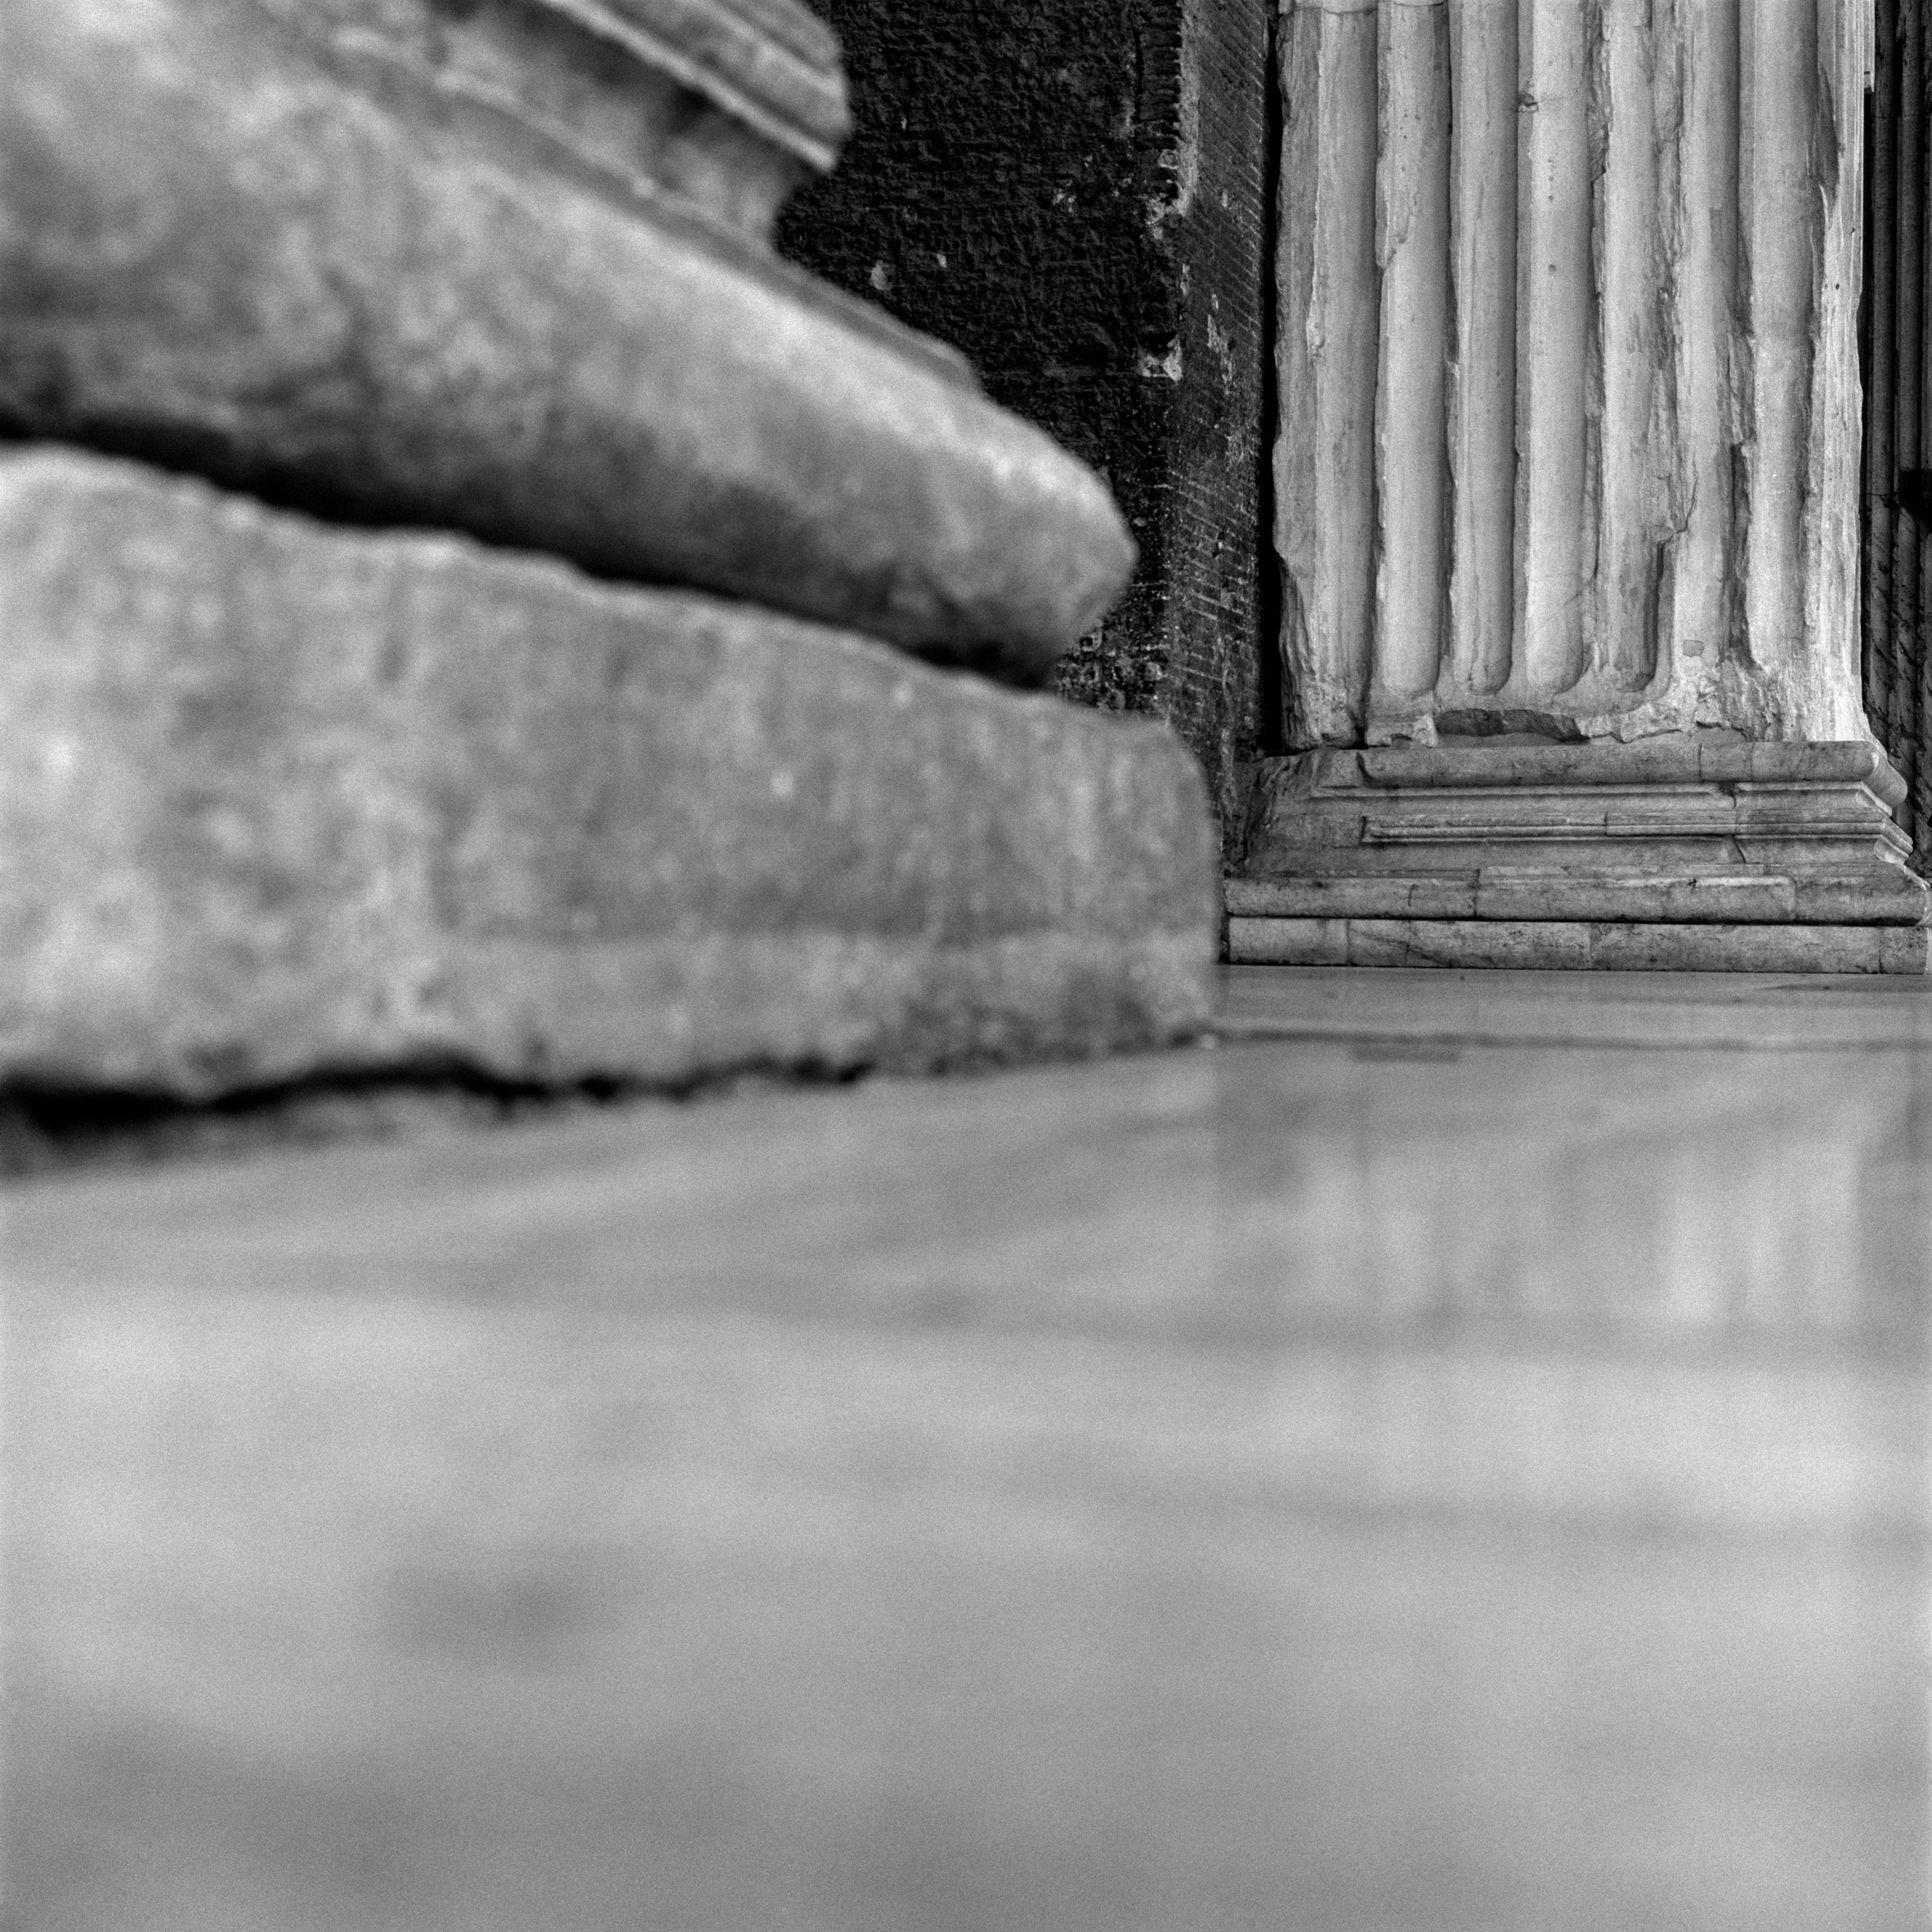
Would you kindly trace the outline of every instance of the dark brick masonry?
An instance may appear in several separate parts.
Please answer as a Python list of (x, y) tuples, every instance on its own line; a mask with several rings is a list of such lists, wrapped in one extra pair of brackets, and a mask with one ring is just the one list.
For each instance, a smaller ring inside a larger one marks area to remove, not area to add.
[(1865, 383), (1863, 656), (1866, 708), (1870, 722), (1909, 789), (1898, 816), (1913, 839), (1921, 870), (1932, 846), (1932, 660), (1925, 646), (1932, 607), (1932, 384), (1929, 384), (1925, 275), (1932, 154), (1928, 144), (1928, 94), (1932, 92), (1932, 49), (1921, 9), (1911, 0), (1878, 0), (1875, 87), (1867, 102), (1867, 204), (1865, 284), (1859, 344)]
[(1139, 571), (1120, 606), (1062, 663), (1060, 688), (1078, 701), (1167, 717), (1203, 760), (1223, 824), (1232, 824), (1237, 763), (1267, 750), (1273, 712), (1272, 588), (1261, 575), (1267, 401), (1263, 385), (1269, 155), (1268, 8), (1257, 0), (963, 0), (942, 7), (890, 0), (815, 0), (843, 40), (857, 131), (837, 172), (798, 195), (780, 221), (780, 247), (798, 262), (967, 351), (995, 399), (1044, 427), (1107, 476), (1142, 548)]

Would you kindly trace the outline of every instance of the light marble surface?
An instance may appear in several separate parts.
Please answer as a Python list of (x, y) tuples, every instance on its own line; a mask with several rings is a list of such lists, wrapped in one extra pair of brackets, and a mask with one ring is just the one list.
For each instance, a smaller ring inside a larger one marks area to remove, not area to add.
[(1664, 923), (1550, 918), (1232, 917), (1228, 920), (1227, 958), (1238, 964), (1295, 967), (1438, 968), (1631, 973), (1737, 972), (1925, 977), (1932, 971), (1932, 928), (1871, 924)]
[(489, 1130), (425, 1116), (392, 1137), (16, 1181), (5, 1193), (8, 1924), (38, 1932), (362, 1927), (1309, 1928), (1311, 1932), (1917, 1928), (1926, 1920), (1927, 1256), (1932, 1226), (1932, 1001), (1924, 984), (1261, 970), (1231, 973), (1218, 1047), (1007, 1076), (590, 1109)]

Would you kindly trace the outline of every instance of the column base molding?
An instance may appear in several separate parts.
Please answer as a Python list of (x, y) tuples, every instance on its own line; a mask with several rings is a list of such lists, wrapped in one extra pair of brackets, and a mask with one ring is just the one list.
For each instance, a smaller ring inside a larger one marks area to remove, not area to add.
[(1229, 959), (1252, 962), (1778, 972), (1932, 972), (1928, 885), (1905, 864), (1911, 847), (1890, 815), (1903, 788), (1872, 743), (1776, 745), (1750, 742), (1731, 732), (1697, 731), (1621, 745), (1491, 740), (1476, 745), (1317, 751), (1264, 762), (1255, 768), (1243, 864), (1226, 885)]

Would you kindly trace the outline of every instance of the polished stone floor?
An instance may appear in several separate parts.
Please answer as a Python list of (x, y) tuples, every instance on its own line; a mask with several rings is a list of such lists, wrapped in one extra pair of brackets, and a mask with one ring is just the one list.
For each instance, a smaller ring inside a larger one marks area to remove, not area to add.
[(1071, 1068), (580, 1109), (503, 1127), (407, 1109), (331, 1140), (58, 1169), (11, 1182), (5, 1206), (6, 1892), (9, 1932), (740, 1931), (1889, 1932), (1928, 1924), (1928, 1295), (1932, 1286), (1932, 989), (1921, 982), (1253, 970), (1232, 972), (1216, 1045)]

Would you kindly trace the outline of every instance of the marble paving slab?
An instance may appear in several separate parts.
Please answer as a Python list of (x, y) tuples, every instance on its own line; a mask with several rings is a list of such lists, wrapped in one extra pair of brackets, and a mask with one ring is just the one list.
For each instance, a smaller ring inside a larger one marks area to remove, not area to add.
[(1693, 1046), (1800, 1051), (1932, 1048), (1932, 985), (1911, 976), (1670, 973), (1585, 976), (1560, 970), (1506, 972), (1450, 968), (1392, 968), (1366, 973), (1355, 968), (1232, 965), (1222, 970), (1216, 1027), (1220, 1038), (1317, 1038), (1501, 1045)]
[[(1005, 1076), (570, 1110), (508, 1128), (424, 1120), (325, 1146), (46, 1174), (5, 1188), (7, 1886), (14, 1921), (43, 1932), (797, 1926), (834, 1932), (1294, 1927), (1407, 1932), (1885, 1932), (1925, 1924), (1932, 1051), (1923, 983), (1580, 978), (1260, 972), (1231, 974), (1222, 1045)], [(1641, 1008), (1666, 1037), (1659, 1048), (1492, 1043), (1511, 1013), (1547, 1031), (1559, 1003), (1597, 1022)], [(1850, 1008), (1872, 1029), (1797, 1052), (1690, 1038), (1733, 1010), (1768, 1033)], [(1302, 1013), (1335, 1037), (1235, 1041), (1234, 1022)]]

